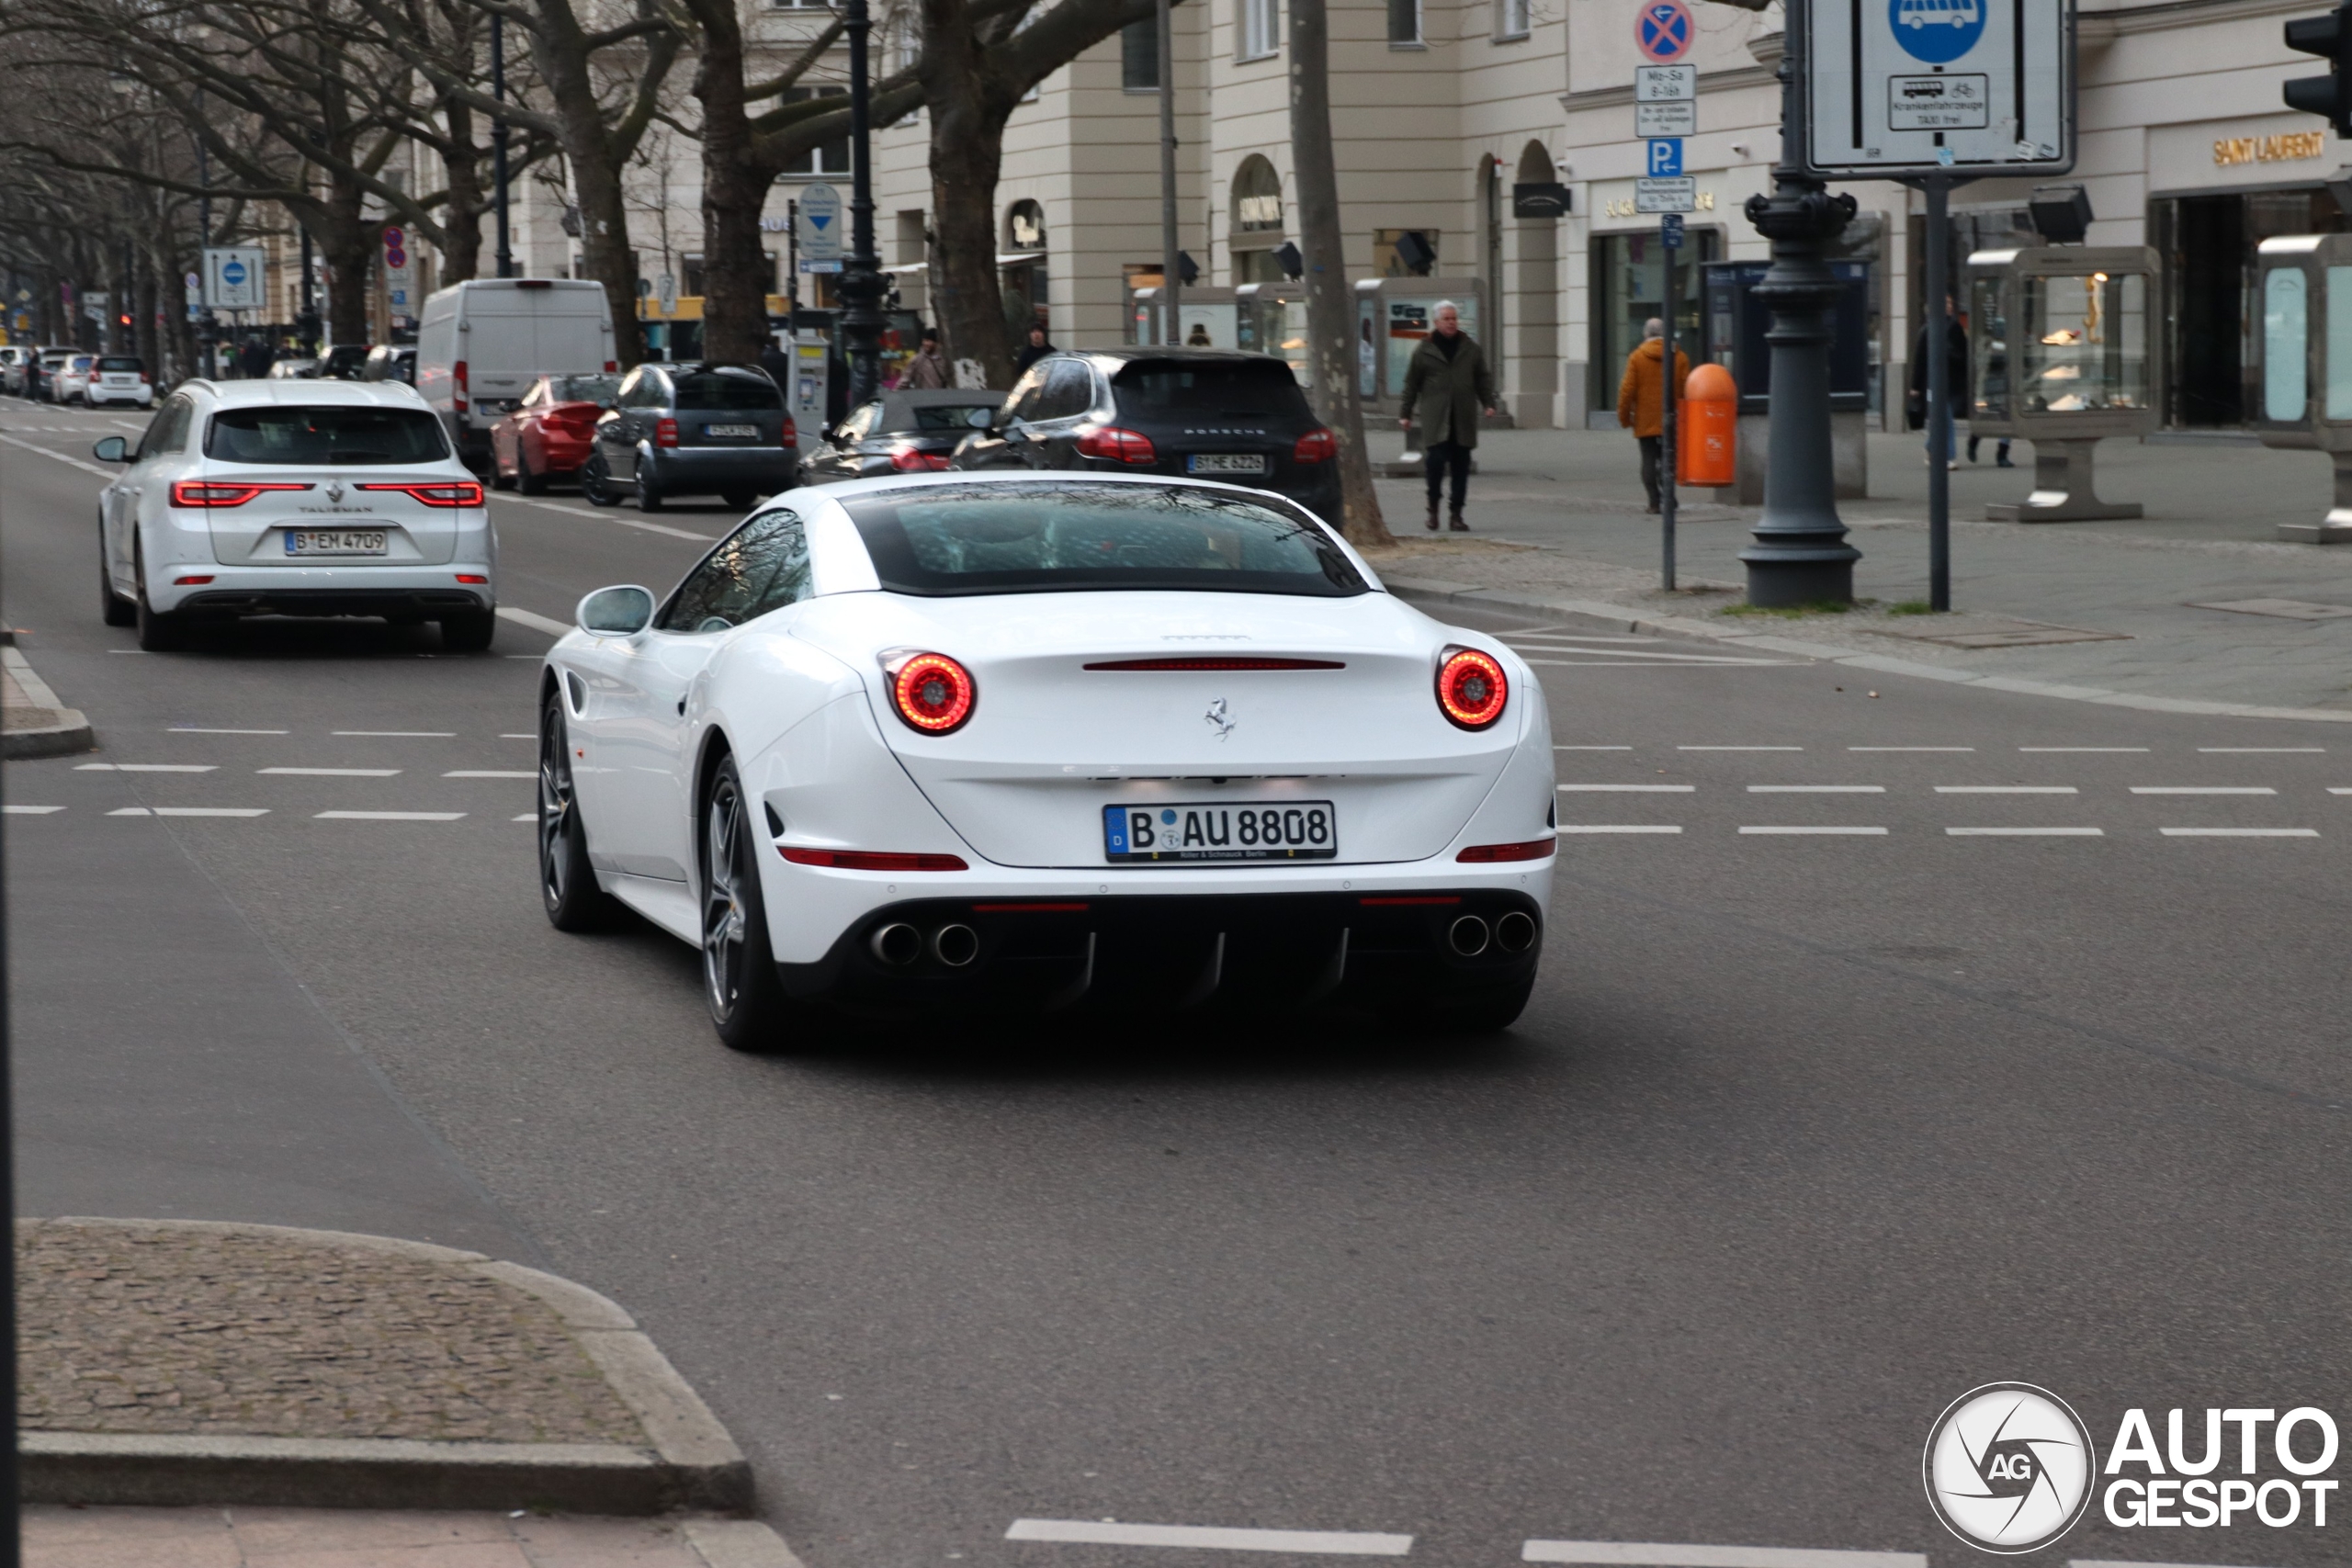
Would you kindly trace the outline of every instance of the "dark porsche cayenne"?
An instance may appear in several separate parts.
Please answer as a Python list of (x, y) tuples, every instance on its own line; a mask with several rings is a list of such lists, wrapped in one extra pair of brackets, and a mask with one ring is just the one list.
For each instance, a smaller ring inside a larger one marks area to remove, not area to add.
[(1339, 487), (1334, 434), (1317, 421), (1287, 363), (1274, 356), (1229, 351), (1132, 347), (1058, 353), (1037, 361), (1012, 387), (993, 427), (966, 439), (952, 461), (956, 468), (1012, 468), (1179, 476), (1212, 479), (1276, 491), (1329, 518), (1339, 515)]

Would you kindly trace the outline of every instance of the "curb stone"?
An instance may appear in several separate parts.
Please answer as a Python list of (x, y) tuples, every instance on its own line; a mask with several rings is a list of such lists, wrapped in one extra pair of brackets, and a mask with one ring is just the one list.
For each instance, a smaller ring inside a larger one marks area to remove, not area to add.
[(36, 758), (76, 754), (96, 749), (95, 735), (89, 722), (80, 711), (63, 707), (53, 692), (37, 676), (16, 646), (12, 635), (6, 646), (0, 646), (0, 667), (28, 698), (33, 710), (48, 712), (51, 722), (35, 727), (0, 728), (0, 756), (7, 759)]
[(2352, 711), (2278, 707), (2138, 694), (2089, 686), (2064, 685), (1972, 671), (1765, 634), (1728, 630), (1713, 624), (1685, 617), (1648, 615), (1610, 603), (1510, 590), (1468, 587), (1441, 581), (1384, 575), (1382, 583), (1397, 597), (1584, 617), (1634, 632), (1697, 638), (1842, 664), (1878, 672), (2007, 692), (2154, 712), (2327, 723), (2352, 723)]
[[(652, 1515), (680, 1510), (741, 1515), (752, 1506), (753, 1483), (748, 1461), (710, 1410), (617, 1303), (575, 1282), (456, 1248), (359, 1234), (220, 1222), (63, 1217), (50, 1224), (268, 1236), (316, 1245), (380, 1251), (419, 1260), (463, 1266), (537, 1298), (555, 1313), (648, 1436), (650, 1448), (596, 1443), (536, 1443), (24, 1431), (19, 1435), (21, 1500), (28, 1503), (160, 1506), (221, 1505), (402, 1509), (548, 1508), (585, 1514)], [(788, 1551), (781, 1557), (741, 1556), (741, 1568), (794, 1568)]]

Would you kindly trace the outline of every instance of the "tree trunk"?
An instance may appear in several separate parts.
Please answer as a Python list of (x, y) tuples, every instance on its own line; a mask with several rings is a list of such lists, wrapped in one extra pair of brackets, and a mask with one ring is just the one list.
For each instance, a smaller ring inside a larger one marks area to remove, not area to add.
[(152, 243), (141, 243), (136, 248), (136, 260), (131, 294), (132, 346), (152, 383), (161, 385), (164, 379), (163, 344), (156, 319), (162, 292), (156, 256)]
[(368, 341), (371, 265), (376, 247), (376, 227), (363, 217), (367, 194), (356, 181), (335, 178), (329, 180), (326, 202), (317, 212), (304, 215), (327, 272), (329, 294), (325, 324), (327, 341), (334, 344), (364, 344)]
[(1361, 548), (1395, 543), (1383, 519), (1373, 484), (1357, 378), (1355, 303), (1346, 277), (1329, 107), (1328, 21), (1325, 0), (1291, 0), (1291, 119), (1294, 173), (1308, 289), (1308, 331), (1315, 391), (1325, 420), (1337, 435), (1342, 504), (1341, 528), (1349, 542)]
[(979, 51), (962, 0), (923, 0), (924, 41), (922, 68), (930, 120), (929, 146), (938, 287), (933, 304), (944, 354), (952, 365), (967, 359), (980, 367), (988, 387), (1001, 389), (1011, 386), (1015, 348), (1003, 311), (996, 256), (995, 196), (1001, 164), (1003, 115), (989, 112)]
[(699, 62), (693, 91), (702, 106), (702, 200), (704, 225), (703, 356), (709, 361), (754, 364), (769, 340), (765, 300), (774, 282), (766, 265), (760, 219), (775, 172), (756, 156), (745, 95), (743, 43), (732, 0), (724, 4), (695, 7), (703, 24)]
[[(585, 39), (568, 0), (537, 0), (534, 57), (554, 107), (580, 213), (583, 269), (605, 288), (615, 330), (614, 353), (621, 369), (631, 367), (643, 358), (643, 337), (638, 316), (639, 272), (629, 236), (620, 175), (628, 149), (616, 147), (590, 64)], [(643, 46), (656, 61), (674, 56), (674, 43), (653, 38)]]
[(490, 205), (481, 175), (481, 154), (474, 141), (471, 106), (445, 96), (442, 105), (447, 139), (442, 157), (447, 201), (442, 224), (442, 280), (443, 286), (480, 276), (482, 242), (481, 216)]

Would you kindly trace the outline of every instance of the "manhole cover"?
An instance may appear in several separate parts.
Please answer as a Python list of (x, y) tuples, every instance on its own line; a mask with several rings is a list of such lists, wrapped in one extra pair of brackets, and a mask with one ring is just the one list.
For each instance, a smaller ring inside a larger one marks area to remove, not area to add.
[(2205, 608), (2235, 613), (2310, 621), (2352, 617), (2352, 607), (2275, 598), (2257, 598), (2237, 601), (2191, 604), (2188, 607)]

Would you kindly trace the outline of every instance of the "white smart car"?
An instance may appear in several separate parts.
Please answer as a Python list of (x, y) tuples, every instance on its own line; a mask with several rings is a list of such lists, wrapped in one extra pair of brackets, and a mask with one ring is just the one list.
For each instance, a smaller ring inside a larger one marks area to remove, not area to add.
[(1544, 700), (1530, 669), (1495, 637), (1442, 625), (1391, 596), (1336, 533), (1282, 497), (1216, 483), (1105, 476), (941, 474), (853, 481), (775, 497), (723, 540), (664, 598), (636, 585), (596, 591), (548, 658), (541, 687), (539, 854), (545, 908), (561, 930), (597, 925), (615, 898), (703, 952), (707, 1003), (723, 1041), (741, 1050), (786, 1048), (830, 1010), (1034, 1013), (1110, 1006), (1150, 1012), (1363, 1002), (1459, 1028), (1501, 1028), (1521, 1011), (1534, 979), (1555, 852), (1553, 755)]
[(481, 484), (458, 462), (438, 421), (412, 389), (397, 383), (196, 379), (182, 383), (163, 404), (134, 448), (119, 436), (96, 442), (94, 456), (129, 468), (99, 496), (100, 587), (106, 623), (138, 627), (140, 647), (154, 651), (177, 646), (190, 624), (254, 615), (382, 616), (396, 623), (437, 621), (445, 647), (456, 652), (487, 649), (495, 631), (497, 548)]

